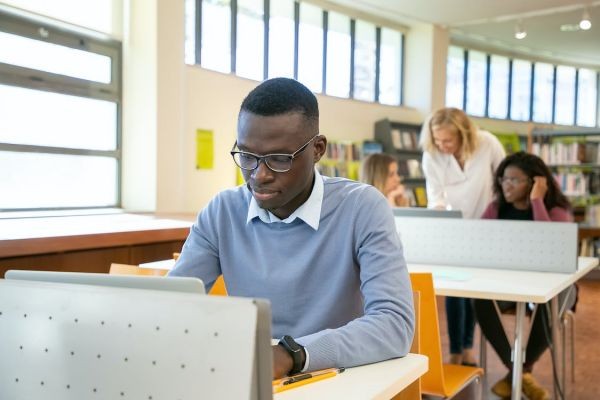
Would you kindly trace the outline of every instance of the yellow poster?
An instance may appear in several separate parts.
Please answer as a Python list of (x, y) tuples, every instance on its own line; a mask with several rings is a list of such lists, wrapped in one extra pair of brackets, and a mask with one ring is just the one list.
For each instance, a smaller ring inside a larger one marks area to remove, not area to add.
[(196, 169), (212, 169), (213, 167), (214, 154), (213, 141), (213, 130), (196, 129)]

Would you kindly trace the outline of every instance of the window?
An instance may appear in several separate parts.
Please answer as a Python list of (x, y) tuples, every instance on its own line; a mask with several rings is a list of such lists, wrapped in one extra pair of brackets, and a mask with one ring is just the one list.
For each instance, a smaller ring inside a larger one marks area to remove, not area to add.
[(200, 62), (202, 67), (213, 70), (226, 73), (231, 72), (231, 7), (230, 0), (203, 0), (201, 12), (202, 14), (201, 31), (201, 57)]
[(513, 60), (512, 67), (511, 101), (510, 112), (510, 119), (517, 120), (526, 121), (530, 119), (531, 81), (531, 63), (523, 60)]
[(321, 92), (323, 88), (323, 9), (307, 3), (300, 3), (300, 10), (299, 37), (298, 70), (298, 80), (315, 92)]
[(575, 121), (575, 91), (576, 69), (572, 67), (562, 66), (557, 66), (556, 71), (556, 85), (555, 108), (555, 124), (574, 125)]
[[(185, 39), (185, 63), (198, 63), (201, 67), (260, 81), (265, 78), (283, 77), (296, 78), (314, 92), (340, 97), (379, 102), (383, 104), (398, 105), (402, 102), (403, 33), (397, 29), (379, 26), (363, 20), (354, 20), (347, 15), (322, 8), (308, 2), (289, 0), (184, 0), (186, 16)], [(265, 12), (265, 6), (270, 8)]]
[(577, 106), (577, 125), (588, 127), (593, 127), (597, 125), (596, 117), (597, 119), (598, 106), (597, 102), (598, 96), (597, 91), (598, 85), (596, 72), (588, 69), (580, 69), (578, 75)]
[(464, 70), (465, 66), (464, 61), (464, 49), (456, 46), (450, 46), (448, 54), (447, 69), (446, 98), (446, 105), (449, 107), (453, 107), (461, 109), (463, 108), (464, 89)]
[(367, 101), (375, 101), (375, 80), (376, 76), (375, 72), (376, 60), (376, 31), (374, 25), (365, 21), (357, 20), (355, 26), (354, 73), (354, 98)]
[(379, 86), (379, 102), (384, 104), (395, 105), (400, 104), (400, 100), (402, 71), (402, 53), (402, 35), (397, 31), (382, 27), (381, 32), (380, 59), (379, 68), (380, 69)]
[(508, 115), (509, 74), (509, 58), (493, 55), (490, 58), (490, 70), (488, 104), (488, 116), (492, 118), (498, 118), (505, 119)]
[(268, 74), (269, 78), (278, 77), (283, 77), (294, 78), (294, 53), (295, 41), (294, 4), (294, 0), (278, 0), (276, 1), (270, 1), (269, 38), (269, 57)]
[[(464, 49), (456, 46), (449, 46), (447, 68), (446, 103), (448, 107), (462, 108), (465, 103), (467, 113), (474, 116), (486, 116), (492, 118), (506, 118), (518, 121), (530, 121), (592, 127), (597, 126), (600, 111), (598, 103), (598, 71), (583, 68), (578, 70), (574, 67), (540, 62), (534, 64), (530, 61), (519, 59), (512, 59), (502, 56)], [(465, 86), (465, 68), (467, 77)], [(465, 67), (465, 57), (468, 61)]]
[(196, 32), (195, 13), (196, 15), (195, 6), (195, 0), (185, 0), (185, 63), (192, 65), (196, 63), (196, 56), (195, 51), (196, 45), (195, 30)]
[(235, 73), (240, 76), (256, 80), (263, 80), (264, 46), (264, 30), (263, 0), (237, 0), (238, 11), (237, 14), (237, 41), (235, 65)]
[(470, 51), (468, 56), (467, 73), (467, 95), (466, 112), (475, 116), (485, 116), (486, 96), (487, 66), (486, 54), (478, 51)]
[(113, 207), (119, 205), (120, 133), (120, 78), (121, 48), (118, 42), (100, 39), (81, 33), (81, 28), (70, 30), (61, 24), (60, 28), (1, 11), (0, 20), (0, 166), (3, 178), (0, 182), (0, 210), (13, 210), (67, 208)]
[(533, 114), (532, 118), (534, 122), (548, 123), (552, 123), (553, 92), (554, 84), (554, 66), (546, 63), (536, 63), (534, 66), (534, 79), (533, 102)]
[(350, 74), (351, 46), (350, 23), (350, 18), (344, 15), (334, 12), (328, 12), (327, 50), (326, 94), (341, 97), (349, 97), (350, 93)]

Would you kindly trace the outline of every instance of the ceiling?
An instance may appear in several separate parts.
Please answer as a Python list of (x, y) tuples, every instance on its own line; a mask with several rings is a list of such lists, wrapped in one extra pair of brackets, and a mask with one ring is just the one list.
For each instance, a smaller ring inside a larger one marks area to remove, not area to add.
[[(430, 23), (446, 27), (450, 30), (452, 41), (474, 47), (500, 50), (504, 53), (561, 61), (577, 65), (600, 67), (600, 1), (547, 0), (423, 0), (328, 0), (333, 3), (398, 22), (409, 27), (417, 23)], [(588, 9), (593, 27), (587, 31), (561, 32), (560, 27), (564, 24), (577, 25), (583, 13), (584, 4)], [(515, 26), (520, 19), (527, 33), (527, 37), (521, 40), (514, 39)]]

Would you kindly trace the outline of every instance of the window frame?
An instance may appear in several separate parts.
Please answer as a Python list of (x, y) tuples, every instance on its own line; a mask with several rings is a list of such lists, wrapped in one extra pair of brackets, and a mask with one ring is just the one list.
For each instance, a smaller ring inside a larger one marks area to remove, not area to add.
[(120, 207), (122, 200), (121, 182), (122, 178), (122, 74), (122, 46), (119, 41), (100, 35), (85, 32), (80, 28), (50, 20), (44, 21), (0, 10), (0, 31), (35, 40), (42, 40), (46, 42), (88, 52), (111, 57), (111, 81), (107, 84), (4, 63), (0, 63), (0, 84), (4, 85), (98, 100), (110, 101), (116, 103), (116, 148), (112, 150), (97, 150), (38, 145), (17, 144), (0, 142), (0, 151), (87, 156), (98, 156), (114, 158), (117, 162), (116, 195), (115, 204), (83, 207), (45, 207), (0, 209), (0, 212), (90, 209), (100, 209)]

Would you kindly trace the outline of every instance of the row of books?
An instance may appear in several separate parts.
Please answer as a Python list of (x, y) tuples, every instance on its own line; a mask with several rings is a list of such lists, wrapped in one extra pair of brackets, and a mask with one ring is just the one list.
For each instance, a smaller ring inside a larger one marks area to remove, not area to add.
[(593, 226), (600, 226), (600, 204), (595, 204), (597, 205), (590, 205), (586, 206), (585, 217), (585, 221), (586, 225)]
[[(554, 174), (554, 177), (563, 193), (568, 196), (585, 196), (592, 193), (590, 190), (591, 188), (591, 180), (595, 180), (592, 173), (587, 175), (582, 172), (559, 172)], [(594, 190), (598, 189), (597, 185), (595, 184)]]
[(323, 175), (332, 177), (333, 176), (342, 177), (354, 180), (359, 180), (360, 161), (341, 161), (329, 159), (322, 159), (317, 165), (319, 172)]
[(427, 207), (427, 200), (426, 191), (424, 186), (418, 186), (414, 187), (406, 187), (405, 194), (409, 200), (409, 206), (414, 207)]
[(361, 159), (362, 151), (362, 147), (359, 142), (343, 141), (328, 141), (325, 158), (332, 160), (341, 161), (358, 161)]
[(597, 164), (600, 160), (600, 145), (596, 142), (554, 142), (552, 143), (533, 143), (532, 148), (532, 153), (543, 159), (548, 165), (567, 164)]
[(425, 178), (422, 170), (420, 161), (416, 159), (408, 159), (406, 160), (398, 160), (398, 173), (401, 177), (406, 178)]

